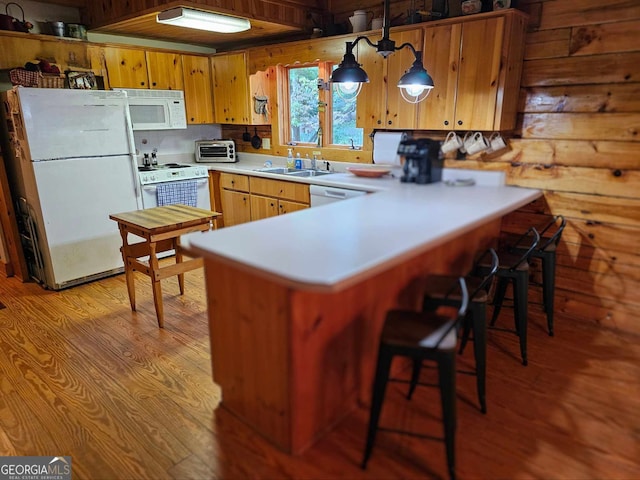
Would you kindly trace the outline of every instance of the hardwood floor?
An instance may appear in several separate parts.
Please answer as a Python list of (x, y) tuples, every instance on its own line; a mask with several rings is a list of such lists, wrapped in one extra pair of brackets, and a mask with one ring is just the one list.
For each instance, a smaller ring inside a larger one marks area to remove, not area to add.
[[(0, 279), (0, 301), (7, 307), (0, 310), (0, 455), (72, 455), (74, 479), (204, 479), (277, 478), (318, 479), (447, 478), (442, 443), (381, 432), (366, 472), (359, 469), (368, 413), (364, 406), (348, 415), (336, 428), (302, 456), (291, 457), (277, 450), (218, 405), (221, 393), (212, 381), (203, 275), (200, 271), (185, 274), (186, 294), (180, 297), (176, 279), (164, 280), (165, 329), (158, 329), (147, 277), (139, 276), (136, 287), (138, 313), (130, 312), (123, 275), (58, 292), (47, 291), (35, 284), (23, 284), (15, 279)], [(531, 305), (529, 367), (520, 366), (517, 337), (505, 332), (489, 331), (488, 413), (484, 417), (477, 409), (473, 377), (459, 375), (457, 464), (459, 478), (631, 479), (640, 477), (640, 340), (557, 314), (555, 338), (547, 337), (539, 305)], [(383, 412), (382, 424), (440, 435), (439, 409), (436, 390), (419, 388), (411, 402), (404, 400), (404, 384), (391, 384)], [(511, 325), (511, 309), (505, 309), (499, 321), (506, 326)], [(463, 365), (473, 357), (469, 347), (460, 359)]]

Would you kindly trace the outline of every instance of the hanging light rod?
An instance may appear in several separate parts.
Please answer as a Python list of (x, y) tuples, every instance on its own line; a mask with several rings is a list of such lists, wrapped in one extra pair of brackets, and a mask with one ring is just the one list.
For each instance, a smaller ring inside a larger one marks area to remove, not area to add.
[(332, 73), (330, 81), (338, 85), (338, 91), (348, 92), (353, 96), (358, 94), (363, 83), (369, 83), (369, 77), (353, 55), (353, 50), (359, 41), (363, 40), (385, 58), (396, 51), (408, 48), (413, 52), (415, 59), (412, 65), (400, 79), (397, 86), (401, 89), (401, 95), (408, 103), (418, 103), (426, 98), (434, 86), (433, 80), (424, 67), (422, 59), (423, 52), (416, 50), (414, 46), (408, 42), (396, 47), (395, 41), (390, 39), (389, 11), (389, 0), (384, 0), (384, 13), (383, 36), (376, 44), (372, 43), (367, 36), (359, 36), (352, 42), (346, 42), (346, 52), (338, 68)]
[(163, 11), (158, 14), (156, 18), (157, 22), (164, 24), (183, 27), (203, 30), (220, 33), (235, 33), (245, 31), (252, 27), (248, 19), (228, 16), (211, 12), (191, 9), (182, 7), (178, 7)]

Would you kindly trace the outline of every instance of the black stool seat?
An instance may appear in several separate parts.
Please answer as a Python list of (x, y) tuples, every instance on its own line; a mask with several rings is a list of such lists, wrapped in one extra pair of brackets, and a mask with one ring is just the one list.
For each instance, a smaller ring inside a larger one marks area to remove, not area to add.
[[(394, 310), (387, 313), (381, 336), (373, 388), (369, 423), (366, 444), (362, 464), (364, 470), (371, 455), (379, 427), (378, 425), (388, 380), (392, 361), (395, 356), (401, 356), (410, 359), (415, 363), (427, 360), (435, 361), (438, 366), (440, 391), (448, 469), (451, 479), (455, 478), (455, 431), (456, 425), (455, 364), (457, 337), (457, 331), (467, 309), (469, 297), (464, 279), (459, 277), (458, 282), (461, 291), (458, 309), (452, 316), (435, 312), (421, 312)], [(416, 432), (401, 432), (394, 430), (398, 433), (404, 433), (425, 437)]]

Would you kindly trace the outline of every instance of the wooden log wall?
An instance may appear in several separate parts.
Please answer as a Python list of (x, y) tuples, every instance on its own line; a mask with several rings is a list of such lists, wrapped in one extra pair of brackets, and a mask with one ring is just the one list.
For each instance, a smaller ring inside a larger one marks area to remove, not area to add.
[(596, 321), (607, 327), (640, 334), (640, 177), (640, 14), (640, 2), (633, 0), (614, 0), (606, 3), (596, 0), (520, 0), (518, 7), (530, 13), (530, 30), (527, 39), (519, 112), (519, 126), (511, 142), (512, 151), (497, 158), (471, 161), (448, 162), (448, 166), (506, 171), (508, 184), (543, 189), (545, 198), (505, 218), (502, 232), (521, 232), (531, 225), (541, 225), (548, 214), (562, 214), (569, 220), (558, 254), (556, 310), (570, 315), (581, 321)]

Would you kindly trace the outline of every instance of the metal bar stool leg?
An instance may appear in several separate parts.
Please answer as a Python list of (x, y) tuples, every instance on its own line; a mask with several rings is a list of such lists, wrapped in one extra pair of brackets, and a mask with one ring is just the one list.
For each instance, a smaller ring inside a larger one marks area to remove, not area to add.
[(514, 305), (514, 313), (520, 344), (522, 363), (525, 367), (528, 363), (527, 356), (527, 341), (528, 319), (528, 271), (523, 271), (517, 273), (513, 279)]
[(506, 292), (507, 287), (509, 282), (509, 278), (499, 277), (498, 276), (496, 288), (494, 296), (494, 303), (493, 301), (494, 308), (490, 325), (494, 326), (496, 322), (499, 315)]
[(549, 336), (554, 336), (554, 314), (555, 280), (556, 263), (555, 252), (551, 253), (544, 252), (541, 256), (542, 262), (543, 284), (543, 301), (547, 319), (547, 323)]
[(389, 375), (392, 358), (392, 353), (382, 345), (379, 351), (377, 364), (373, 389), (369, 423), (365, 449), (363, 460), (361, 467), (365, 469), (372, 452), (378, 428), (378, 424)]
[(474, 354), (476, 370), (476, 376), (477, 390), (480, 407), (482, 413), (486, 413), (487, 409), (486, 404), (486, 306), (482, 304), (471, 302), (470, 307), (472, 312), (473, 324), (473, 334)]
[(451, 480), (455, 480), (455, 441), (456, 419), (456, 386), (455, 351), (450, 354), (445, 355), (438, 361), (439, 379), (439, 384), (440, 388), (446, 452), (448, 469)]

